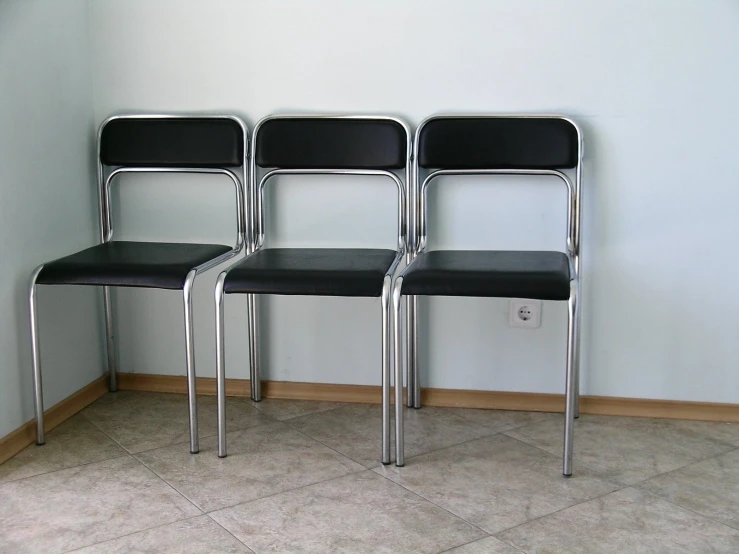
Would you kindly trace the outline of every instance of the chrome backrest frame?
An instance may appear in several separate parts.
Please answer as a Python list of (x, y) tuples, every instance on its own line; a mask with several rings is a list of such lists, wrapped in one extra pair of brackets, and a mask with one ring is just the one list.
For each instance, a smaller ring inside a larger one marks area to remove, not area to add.
[[(111, 208), (110, 188), (115, 178), (120, 175), (130, 173), (212, 174), (224, 175), (230, 178), (234, 185), (236, 194), (237, 224), (237, 237), (229, 256), (237, 254), (249, 243), (249, 227), (247, 223), (248, 209), (247, 189), (249, 181), (249, 171), (248, 154), (250, 150), (248, 128), (238, 116), (223, 114), (182, 113), (184, 114), (138, 113), (136, 114), (116, 114), (105, 119), (99, 126), (97, 136), (97, 171), (99, 199), (99, 209), (101, 244), (112, 241), (114, 231)], [(241, 171), (237, 173), (228, 168), (173, 167), (163, 166), (144, 167), (134, 166), (109, 166), (102, 163), (101, 152), (102, 134), (107, 124), (118, 119), (228, 119), (238, 124), (243, 134), (243, 151), (241, 155)]]
[[(428, 188), (432, 181), (440, 176), (489, 175), (517, 175), (554, 176), (565, 184), (568, 192), (566, 244), (574, 279), (578, 279), (580, 272), (581, 207), (582, 199), (582, 164), (584, 149), (582, 131), (575, 121), (567, 116), (556, 114), (458, 114), (451, 113), (433, 115), (423, 120), (416, 130), (414, 141), (414, 152), (418, 153), (419, 143), (422, 131), (426, 124), (437, 119), (465, 118), (476, 119), (490, 118), (509, 119), (560, 119), (572, 125), (577, 134), (578, 149), (576, 165), (571, 169), (575, 175), (575, 184), (563, 171), (552, 169), (467, 169), (461, 170), (440, 168), (433, 170), (419, 167), (418, 155), (413, 157), (412, 186), (414, 196), (412, 222), (413, 247), (412, 258), (423, 252), (428, 247), (427, 234), (428, 204), (427, 195)], [(422, 180), (422, 172), (425, 172)]]
[[(274, 176), (287, 174), (298, 175), (364, 175), (383, 176), (392, 180), (398, 188), (398, 252), (404, 254), (410, 251), (408, 240), (411, 205), (408, 197), (411, 180), (413, 153), (413, 144), (412, 133), (408, 124), (401, 119), (393, 116), (348, 114), (335, 115), (327, 114), (275, 114), (264, 117), (254, 127), (251, 144), (248, 193), (250, 210), (249, 217), (252, 227), (250, 235), (252, 239), (247, 248), (248, 255), (264, 247), (265, 238), (264, 227), (264, 191), (266, 183)], [(375, 169), (317, 169), (271, 168), (267, 169), (257, 166), (256, 159), (260, 128), (264, 123), (278, 119), (363, 120), (387, 121), (399, 124), (406, 133), (406, 156), (402, 180), (394, 171)]]

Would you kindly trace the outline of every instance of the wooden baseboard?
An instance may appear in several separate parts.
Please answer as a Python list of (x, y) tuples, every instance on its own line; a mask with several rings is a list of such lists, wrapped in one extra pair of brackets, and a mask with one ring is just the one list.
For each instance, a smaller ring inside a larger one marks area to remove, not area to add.
[[(108, 391), (107, 376), (103, 376), (45, 411), (45, 431), (48, 432), (80, 411), (102, 396)], [(12, 457), (34, 442), (36, 438), (36, 429), (35, 420), (31, 420), (19, 428), (0, 439), (0, 464)]]
[[(661, 418), (739, 423), (739, 404), (729, 404), (592, 396), (581, 396), (581, 414)], [(564, 395), (490, 391), (424, 388), (422, 392), (422, 404), (430, 406), (551, 412), (564, 412)], [(375, 386), (269, 381), (262, 381), (262, 391), (265, 398), (367, 403), (379, 403), (381, 399), (381, 387)], [(187, 393), (185, 376), (173, 376), (121, 373), (118, 377), (119, 389), (124, 390), (176, 393)], [(226, 379), (227, 396), (250, 397), (250, 384), (248, 380)], [(214, 378), (197, 378), (198, 394), (216, 395), (216, 383)]]

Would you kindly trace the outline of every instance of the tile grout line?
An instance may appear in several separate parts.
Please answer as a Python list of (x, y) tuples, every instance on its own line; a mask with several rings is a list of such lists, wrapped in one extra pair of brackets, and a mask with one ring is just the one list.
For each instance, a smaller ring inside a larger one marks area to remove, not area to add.
[(182, 522), (201, 517), (207, 515), (202, 513), (197, 515), (184, 518), (173, 521), (160, 524), (147, 528), (131, 532), (95, 543), (70, 550), (65, 551), (60, 554), (73, 554), (78, 551), (94, 546), (96, 546), (111, 542), (122, 538), (129, 537), (136, 534), (153, 530), (169, 525)]
[(506, 542), (499, 539), (493, 535), (488, 535), (490, 536), (478, 539), (453, 547), (442, 552), (439, 554), (448, 554), (454, 550), (469, 545), (473, 544), (477, 542), (485, 540), (489, 538), (493, 538), (497, 540), (503, 544), (512, 548), (517, 551), (523, 554), (527, 553), (515, 546), (511, 545)]
[[(593, 468), (588, 465), (577, 462), (577, 465), (595, 474), (599, 477), (614, 484), (619, 485), (623, 488), (631, 485), (627, 484), (615, 479), (607, 477), (601, 474), (601, 472)], [(563, 459), (561, 455), (553, 453), (545, 449), (534, 444), (529, 443), (518, 438), (505, 434), (508, 432), (502, 432), (503, 435), (522, 444), (533, 447), (552, 456), (554, 456), (561, 461)], [(573, 453), (573, 466), (577, 458), (577, 454)], [(573, 473), (575, 471), (573, 467)]]
[[(304, 414), (299, 414), (289, 417), (284, 420), (279, 420), (277, 421), (285, 422), (289, 420), (312, 415), (331, 411), (345, 406), (350, 403), (343, 403), (339, 402), (337, 406), (333, 406), (326, 409)], [(248, 397), (230, 397), (240, 399), (261, 413), (268, 416), (276, 419), (276, 415), (268, 414), (257, 406), (261, 405), (263, 400), (271, 400), (265, 397), (262, 401), (257, 402)], [(274, 400), (278, 400), (310, 402), (322, 402), (324, 401), (319, 401), (292, 399), (271, 399)]]
[(641, 488), (641, 485), (653, 479), (686, 469), (687, 468), (719, 457), (739, 450), (738, 446), (728, 451), (710, 456), (692, 461), (684, 465), (664, 472), (659, 473), (637, 482), (629, 486), (637, 487)]
[(204, 513), (209, 516), (217, 512), (234, 508), (243, 505), (263, 500), (284, 494), (294, 492), (309, 487), (326, 483), (353, 475), (357, 475), (366, 472), (370, 472), (373, 470), (365, 469), (321, 481), (310, 483), (293, 488), (278, 492), (273, 493), (265, 496), (244, 501), (228, 506), (221, 507)]
[[(160, 445), (134, 452), (131, 451), (120, 443), (103, 429), (95, 422), (88, 418), (84, 413), (80, 412), (82, 416), (110, 439), (132, 456), (143, 453), (180, 444), (189, 444), (189, 439), (185, 438), (181, 441)], [(265, 425), (273, 424), (276, 422), (280, 422), (273, 417), (254, 408), (257, 411), (264, 417), (268, 417), (271, 421), (260, 423), (246, 427), (232, 430), (233, 431), (241, 431)], [(198, 431), (198, 437), (204, 439), (205, 439), (217, 436), (217, 432), (203, 436)], [(179, 393), (152, 393), (155, 394), (173, 394), (179, 396), (186, 396)], [(132, 392), (143, 392), (141, 391), (129, 391)]]
[(94, 426), (102, 433), (106, 436), (126, 452), (130, 455), (134, 455), (130, 451), (114, 438), (102, 428), (94, 421), (89, 418), (84, 412), (86, 410), (80, 411), (80, 415), (84, 418)]
[(101, 463), (121, 458), (130, 457), (134, 457), (126, 451), (120, 454), (97, 460), (66, 467), (62, 467), (28, 476), (0, 482), (0, 487), (6, 484), (18, 482), (42, 476), (50, 475), (62, 471), (79, 468), (98, 463)]
[(201, 508), (196, 502), (180, 491), (171, 484), (154, 470), (141, 460), (132, 455), (134, 459), (163, 482), (176, 493), (181, 496), (200, 511), (201, 515), (206, 514), (206, 511)]
[(215, 524), (221, 529), (223, 530), (231, 536), (238, 542), (246, 547), (250, 551), (256, 553), (256, 551), (254, 550), (247, 544), (234, 535), (231, 531), (222, 525), (211, 516), (212, 511), (211, 513), (204, 513), (205, 517), (207, 517)]
[[(635, 487), (640, 484), (659, 476), (679, 470), (694, 464), (704, 462), (710, 459), (724, 455), (739, 449), (739, 445), (712, 437), (698, 431), (693, 431), (703, 438), (731, 447), (729, 450), (694, 460), (674, 469), (659, 473), (637, 482), (631, 484), (627, 484), (617, 480), (608, 478), (608, 480), (617, 484), (622, 484), (628, 487)], [(537, 425), (539, 422), (527, 424), (518, 428), (501, 431), (501, 433), (513, 439), (551, 454), (548, 450), (535, 444), (529, 443), (519, 438), (507, 434), (512, 431), (518, 431), (527, 427)], [(683, 421), (681, 420), (674, 420), (662, 418), (635, 418), (640, 419), (664, 421)], [(599, 416), (617, 419), (622, 419), (627, 418), (630, 416)], [(587, 465), (582, 466), (596, 473), (600, 473), (594, 469)], [(573, 460), (578, 456), (574, 453)], [(575, 437), (577, 436), (577, 432), (575, 432)]]
[[(467, 443), (501, 434), (503, 432), (490, 430), (483, 426), (476, 424), (477, 427), (490, 431), (490, 434), (487, 434), (464, 441), (460, 443), (447, 446), (406, 457), (409, 460), (424, 455), (440, 451)], [(368, 468), (361, 462), (346, 454), (344, 454), (320, 441), (288, 423), (289, 420), (282, 423), (285, 423), (298, 432), (332, 450), (340, 455), (349, 459), (361, 465), (367, 469), (372, 470), (379, 466), (375, 466)], [(394, 445), (394, 441), (392, 436), (391, 439), (391, 449)], [(301, 417), (306, 417), (314, 414), (306, 414), (306, 416), (298, 416)], [(392, 428), (391, 433), (394, 437), (394, 431)], [(385, 464), (380, 463), (380, 465), (385, 466)], [(392, 465), (392, 460), (391, 463), (386, 465)]]
[[(239, 506), (263, 500), (284, 494), (294, 492), (309, 487), (326, 483), (345, 478), (351, 475), (358, 475), (362, 473), (371, 473), (376, 476), (384, 479), (394, 485), (398, 486), (407, 492), (436, 507), (456, 519), (463, 521), (483, 533), (485, 536), (479, 538), (472, 542), (493, 536), (476, 525), (442, 507), (439, 506), (415, 492), (408, 489), (402, 485), (393, 481), (371, 469), (365, 468), (362, 470), (322, 481), (308, 484), (262, 497), (238, 503), (234, 505), (216, 509), (205, 513), (212, 519), (212, 514), (219, 511), (232, 509)], [(251, 549), (249, 545), (240, 541), (246, 546)], [(464, 544), (462, 544), (451, 547), (456, 548)]]
[[(228, 506), (224, 506), (208, 511), (202, 508), (193, 500), (183, 493), (178, 490), (161, 476), (153, 469), (137, 458), (136, 455), (130, 455), (145, 467), (156, 475), (160, 479), (164, 481), (179, 494), (186, 498), (189, 502), (195, 505), (203, 514), (208, 515), (218, 511), (232, 508), (244, 504), (290, 492), (310, 486), (327, 482), (332, 480), (337, 479), (371, 470), (362, 466), (362, 468), (355, 471), (350, 471), (343, 475), (319, 481), (314, 482), (277, 492), (264, 496), (247, 500)], [(341, 456), (355, 463), (359, 463), (342, 454), (338, 453)], [(306, 435), (307, 438), (323, 446), (320, 442)], [(232, 432), (242, 432), (249, 429), (240, 429)], [(273, 423), (278, 423), (283, 424), (283, 422), (275, 421)], [(173, 445), (169, 445), (161, 448), (166, 448)], [(300, 432), (295, 429), (288, 427), (290, 429)]]
[(603, 497), (629, 487), (627, 484), (618, 489), (599, 495), (593, 497), (559, 509), (547, 514), (539, 516), (527, 521), (502, 530), (495, 533), (491, 533), (483, 529), (477, 525), (469, 521), (465, 518), (437, 504), (432, 500), (427, 498), (419, 493), (406, 488), (405, 486), (382, 475), (381, 476), (411, 492), (441, 509), (475, 527), (489, 536), (497, 538), (503, 542), (506, 542), (496, 536), (497, 535), (546, 517), (568, 509)]
[[(285, 422), (284, 423), (291, 429), (332, 451), (338, 455), (351, 461), (357, 464), (362, 466), (364, 470), (371, 470), (374, 468), (367, 468), (364, 464), (348, 455), (340, 452), (334, 448), (327, 445), (321, 441), (315, 438)], [(359, 469), (357, 472), (351, 472), (354, 473), (359, 473)]]
[(518, 548), (498, 536), (502, 534), (537, 521), (554, 515), (561, 512), (604, 497), (632, 487), (625, 485), (623, 487), (595, 497), (561, 508), (550, 513), (539, 516), (527, 521), (497, 532), (493, 536), (502, 542), (511, 546)]
[[(448, 509), (442, 506), (440, 506), (431, 500), (425, 497), (419, 493), (408, 488), (402, 484), (392, 480), (384, 475), (380, 474), (373, 470), (369, 470), (391, 483), (400, 487), (406, 491), (431, 504), (454, 518), (461, 520), (483, 533), (485, 536), (469, 542), (474, 542), (494, 535), (486, 531), (477, 525), (469, 521), (465, 518), (452, 512)], [(464, 545), (460, 544), (451, 548), (456, 548)], [(470, 543), (463, 543), (468, 544)]]
[[(657, 499), (665, 502), (679, 509), (687, 511), (698, 516), (699, 517), (707, 519), (713, 522), (733, 530), (739, 533), (739, 528), (734, 527), (705, 514), (703, 514), (692, 509), (678, 504), (653, 492), (634, 485), (634, 488)], [(660, 475), (665, 475), (674, 471), (679, 471), (688, 465)], [(695, 463), (701, 463), (707, 461), (706, 459)], [(734, 452), (738, 449), (729, 452)], [(643, 480), (640, 484), (645, 482)]]

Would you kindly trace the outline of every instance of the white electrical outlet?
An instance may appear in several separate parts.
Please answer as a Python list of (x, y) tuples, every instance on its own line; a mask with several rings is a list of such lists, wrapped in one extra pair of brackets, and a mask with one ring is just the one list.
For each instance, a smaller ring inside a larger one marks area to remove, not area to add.
[(531, 328), (538, 328), (541, 324), (541, 315), (542, 303), (540, 300), (520, 299), (511, 299), (509, 310), (509, 323), (512, 327)]

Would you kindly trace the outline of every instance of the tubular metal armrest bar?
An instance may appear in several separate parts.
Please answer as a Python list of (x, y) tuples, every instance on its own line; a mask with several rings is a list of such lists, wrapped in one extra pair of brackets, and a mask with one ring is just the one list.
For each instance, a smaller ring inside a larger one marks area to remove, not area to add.
[[(194, 268), (187, 274), (183, 288), (184, 322), (185, 328), (190, 434), (190, 451), (195, 454), (199, 449), (197, 426), (197, 411), (192, 306), (192, 288), (197, 275), (218, 265), (237, 255), (249, 242), (250, 233), (246, 223), (248, 210), (246, 188), (248, 181), (248, 130), (239, 118), (228, 115), (201, 115), (137, 114), (133, 115), (118, 115), (107, 118), (99, 127), (97, 138), (97, 169), (99, 201), (100, 243), (111, 242), (113, 235), (113, 225), (111, 211), (110, 188), (116, 176), (128, 173), (180, 173), (225, 175), (234, 183), (236, 194), (236, 209), (237, 235), (235, 243), (231, 250)], [(229, 120), (237, 124), (241, 132), (239, 144), (244, 143), (240, 156), (242, 172), (239, 178), (230, 169), (211, 167), (188, 167), (152, 166), (140, 167), (128, 165), (115, 168), (106, 175), (106, 167), (103, 163), (101, 148), (104, 130), (109, 123), (118, 120), (190, 120), (194, 122), (201, 120)], [(29, 290), (30, 319), (37, 428), (37, 444), (44, 444), (44, 415), (41, 376), (36, 289), (38, 276), (45, 265), (41, 265), (32, 273)], [(117, 390), (112, 298), (110, 286), (103, 286), (106, 339), (106, 350), (109, 378), (109, 388), (111, 392)]]

